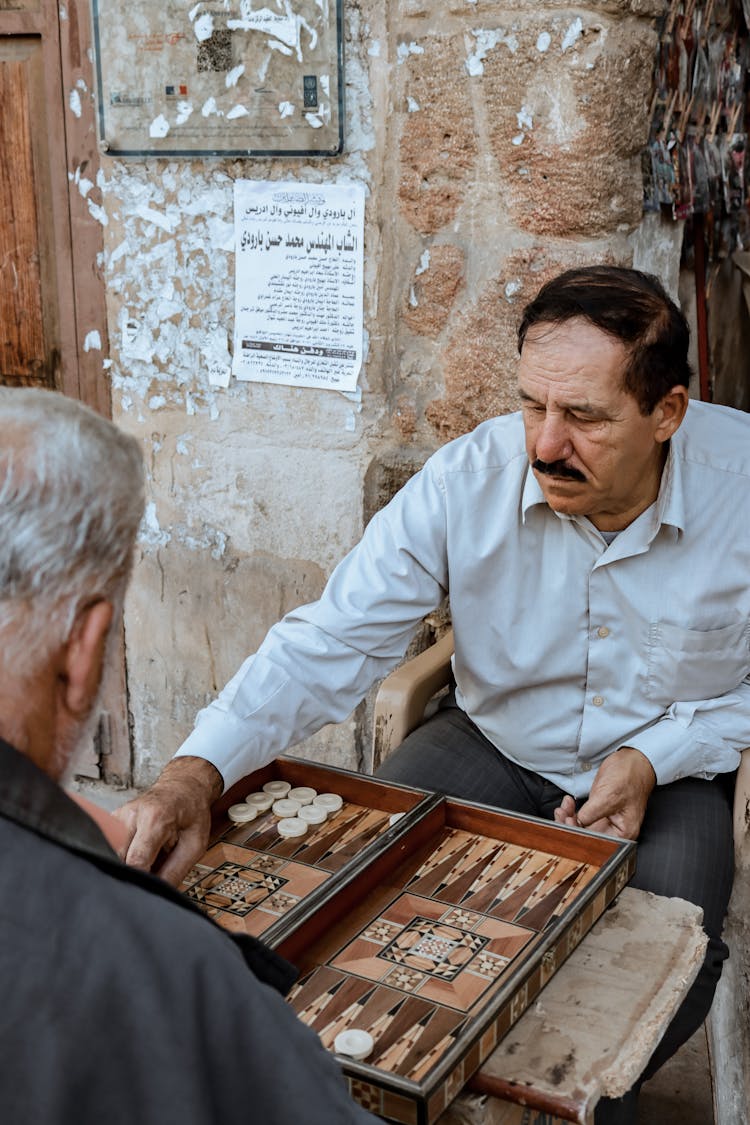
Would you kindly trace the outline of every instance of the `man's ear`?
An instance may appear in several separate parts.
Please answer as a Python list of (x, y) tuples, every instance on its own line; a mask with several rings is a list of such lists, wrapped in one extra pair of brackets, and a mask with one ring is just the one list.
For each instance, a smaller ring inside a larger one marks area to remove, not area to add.
[(65, 706), (72, 715), (82, 718), (87, 716), (96, 697), (101, 679), (109, 631), (114, 611), (111, 603), (102, 599), (81, 608), (78, 613), (65, 651), (61, 676)]
[(664, 442), (670, 439), (676, 431), (683, 420), (689, 403), (689, 397), (687, 388), (681, 385), (675, 385), (664, 395), (655, 408), (654, 414), (656, 422), (654, 437), (659, 442)]

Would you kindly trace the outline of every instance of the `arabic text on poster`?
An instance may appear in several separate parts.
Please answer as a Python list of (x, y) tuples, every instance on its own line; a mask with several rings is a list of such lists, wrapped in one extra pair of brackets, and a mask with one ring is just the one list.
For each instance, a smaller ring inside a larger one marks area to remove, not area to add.
[(237, 379), (351, 391), (355, 390), (362, 359), (364, 190), (361, 185), (322, 185), (291, 182), (239, 181), (235, 182), (236, 273), (236, 298), (234, 372)]

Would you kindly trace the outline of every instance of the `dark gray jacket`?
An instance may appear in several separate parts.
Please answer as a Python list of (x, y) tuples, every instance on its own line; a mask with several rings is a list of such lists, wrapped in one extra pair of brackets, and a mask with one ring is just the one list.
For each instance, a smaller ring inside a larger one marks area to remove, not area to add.
[(293, 968), (255, 939), (228, 935), (162, 880), (122, 865), (91, 820), (45, 774), (0, 739), (0, 1121), (5, 1125), (226, 1125), (373, 1125), (376, 1120), (350, 1100), (336, 1063), (281, 998), (296, 976)]

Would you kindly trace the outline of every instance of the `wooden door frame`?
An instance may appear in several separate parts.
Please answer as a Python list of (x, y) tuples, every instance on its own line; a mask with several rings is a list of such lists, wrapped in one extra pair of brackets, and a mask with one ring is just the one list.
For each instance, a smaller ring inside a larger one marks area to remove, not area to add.
[[(102, 365), (109, 351), (105, 282), (102, 273), (104, 249), (103, 224), (95, 215), (104, 216), (102, 192), (98, 182), (101, 169), (98, 143), (92, 24), (90, 0), (67, 0), (58, 23), (63, 97), (58, 100), (64, 114), (65, 159), (68, 182), (67, 200), (72, 256), (73, 290), (71, 295), (77, 336), (75, 363), (68, 370), (64, 363), (62, 389), (111, 419), (112, 413), (111, 387)], [(131, 744), (128, 717), (124, 629), (121, 625), (102, 686), (102, 713), (97, 741), (103, 779), (119, 786), (129, 785), (132, 775)], [(85, 348), (86, 335), (94, 330), (100, 334), (100, 348)], [(57, 12), (57, 0), (41, 0)], [(71, 109), (69, 98), (81, 110), (78, 114)]]
[[(49, 199), (53, 220), (52, 270), (54, 275), (57, 349), (54, 365), (54, 385), (59, 391), (88, 405), (106, 417), (112, 417), (111, 386), (102, 364), (109, 352), (105, 285), (102, 271), (104, 250), (102, 193), (99, 185), (100, 159), (97, 137), (91, 10), (89, 0), (67, 0), (58, 7), (58, 0), (9, 0), (18, 6), (11, 9), (0, 3), (3, 36), (39, 39), (43, 61), (44, 117), (49, 165)], [(96, 741), (103, 780), (119, 785), (129, 785), (132, 771), (126, 688), (124, 632), (121, 627), (102, 686), (102, 717)], [(98, 348), (89, 333), (98, 333)]]
[[(97, 138), (92, 26), (89, 0), (66, 0), (57, 23), (61, 69), (62, 88), (57, 100), (63, 114), (64, 157), (67, 181), (64, 204), (68, 217), (72, 258), (72, 291), (70, 295), (70, 313), (76, 329), (76, 349), (69, 366), (63, 362), (61, 389), (111, 418), (112, 409), (110, 383), (101, 366), (108, 353), (108, 339), (105, 285), (102, 271), (104, 247), (102, 221), (95, 216), (104, 216), (102, 193), (98, 181), (101, 168)], [(85, 346), (88, 333), (99, 332), (100, 348)], [(56, 0), (42, 0), (43, 4), (56, 13), (58, 9)]]

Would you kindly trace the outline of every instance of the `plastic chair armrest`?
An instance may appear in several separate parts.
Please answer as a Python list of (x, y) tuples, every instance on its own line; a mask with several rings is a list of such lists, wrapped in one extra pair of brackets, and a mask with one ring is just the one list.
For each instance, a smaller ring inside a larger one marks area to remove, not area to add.
[(453, 633), (451, 629), (440, 640), (387, 676), (381, 684), (376, 697), (373, 720), (373, 770), (422, 722), (428, 701), (443, 687), (449, 683), (451, 672), (451, 658), (454, 646)]

